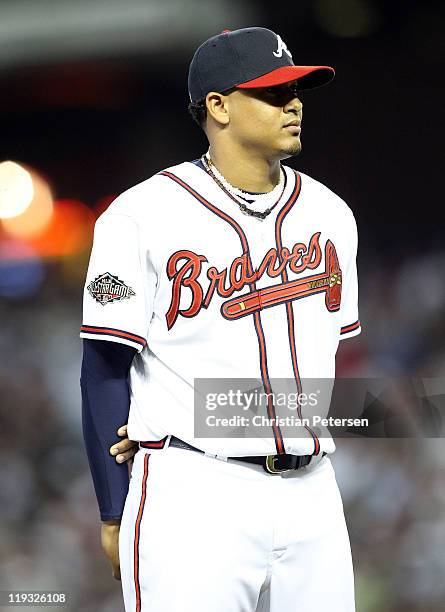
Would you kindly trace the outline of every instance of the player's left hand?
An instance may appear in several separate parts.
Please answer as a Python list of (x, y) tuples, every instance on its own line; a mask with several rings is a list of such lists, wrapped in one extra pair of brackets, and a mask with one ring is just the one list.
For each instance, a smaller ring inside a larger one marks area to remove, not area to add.
[(110, 447), (109, 451), (111, 455), (115, 456), (116, 462), (121, 463), (133, 458), (136, 453), (138, 449), (138, 443), (134, 441), (128, 439), (127, 434), (127, 424), (121, 426), (117, 431), (118, 436), (122, 437), (125, 436), (123, 440), (115, 444)]

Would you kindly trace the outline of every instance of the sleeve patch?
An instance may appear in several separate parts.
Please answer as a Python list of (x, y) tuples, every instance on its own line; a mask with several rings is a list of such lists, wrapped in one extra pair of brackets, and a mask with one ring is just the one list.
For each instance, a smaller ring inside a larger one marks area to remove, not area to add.
[(91, 297), (104, 306), (109, 303), (126, 299), (128, 299), (136, 294), (134, 290), (116, 277), (108, 272), (96, 277), (87, 287)]

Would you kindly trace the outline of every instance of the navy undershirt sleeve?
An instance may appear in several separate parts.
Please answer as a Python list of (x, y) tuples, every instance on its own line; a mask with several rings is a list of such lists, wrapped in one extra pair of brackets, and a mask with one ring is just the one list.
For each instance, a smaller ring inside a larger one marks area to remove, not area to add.
[(137, 350), (129, 346), (109, 341), (83, 339), (83, 357), (81, 374), (82, 408), (82, 421), (83, 435), (102, 521), (121, 518), (129, 484), (128, 464), (117, 464), (115, 458), (109, 452), (109, 447), (120, 440), (117, 430), (128, 421), (130, 398), (128, 380), (128, 373)]

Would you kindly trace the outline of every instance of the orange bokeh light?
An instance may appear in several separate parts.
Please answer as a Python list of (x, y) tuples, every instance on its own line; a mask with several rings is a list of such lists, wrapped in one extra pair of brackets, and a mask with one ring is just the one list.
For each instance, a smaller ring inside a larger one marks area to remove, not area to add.
[(92, 239), (95, 219), (95, 215), (85, 204), (77, 200), (66, 199), (55, 201), (53, 214), (49, 223), (43, 232), (28, 241), (42, 257), (47, 257), (68, 256), (80, 253), (90, 247)]

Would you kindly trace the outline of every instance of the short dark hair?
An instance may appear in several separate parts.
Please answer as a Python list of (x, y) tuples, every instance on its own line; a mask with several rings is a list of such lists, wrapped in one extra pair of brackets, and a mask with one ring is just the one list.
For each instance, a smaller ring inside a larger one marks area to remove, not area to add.
[[(206, 99), (202, 100), (197, 102), (190, 102), (188, 106), (188, 110), (192, 117), (195, 122), (204, 130), (207, 113)], [(224, 95), (227, 95), (236, 90), (236, 86), (228, 89), (221, 92), (220, 93)]]
[(204, 127), (207, 115), (207, 110), (206, 103), (205, 99), (198, 102), (190, 102), (188, 106), (188, 110), (192, 117), (195, 122), (204, 130)]

